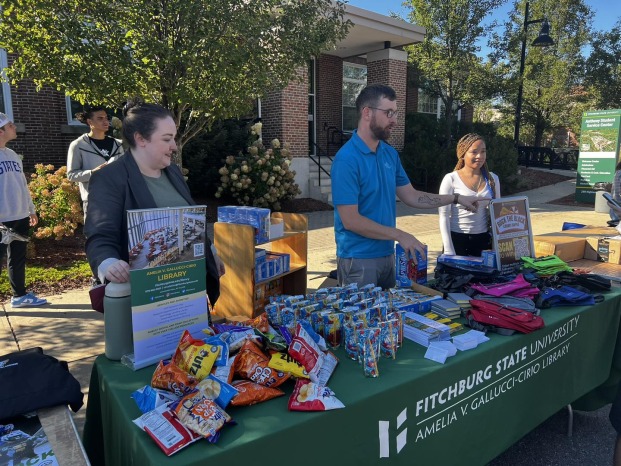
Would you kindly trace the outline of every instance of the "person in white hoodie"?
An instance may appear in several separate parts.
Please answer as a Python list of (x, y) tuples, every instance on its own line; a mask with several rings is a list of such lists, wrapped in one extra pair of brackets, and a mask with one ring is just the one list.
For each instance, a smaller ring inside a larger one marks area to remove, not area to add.
[(82, 135), (71, 143), (68, 150), (67, 165), (67, 178), (71, 181), (79, 183), (80, 193), (83, 205), (84, 220), (86, 219), (88, 204), (89, 181), (93, 172), (112, 162), (120, 157), (124, 152), (121, 141), (107, 135), (110, 125), (105, 108), (100, 106), (87, 107), (85, 111), (75, 114), (77, 120), (89, 126), (89, 133)]
[[(29, 227), (37, 225), (38, 220), (24, 173), (21, 159), (14, 151), (6, 147), (7, 142), (17, 138), (16, 126), (6, 114), (0, 112), (0, 224), (18, 234), (24, 237), (28, 236)], [(8, 272), (9, 281), (13, 292), (11, 302), (12, 308), (40, 306), (47, 304), (47, 300), (26, 291), (25, 280), (27, 242), (19, 239), (14, 239), (3, 230), (0, 233), (0, 272), (7, 252)]]

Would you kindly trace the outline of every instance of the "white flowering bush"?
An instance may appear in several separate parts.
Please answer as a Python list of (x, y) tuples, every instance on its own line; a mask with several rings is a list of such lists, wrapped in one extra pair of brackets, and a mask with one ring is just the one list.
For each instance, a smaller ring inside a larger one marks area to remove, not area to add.
[(231, 155), (226, 158), (225, 163), (219, 170), (221, 185), (217, 188), (216, 197), (231, 197), (240, 205), (260, 207), (267, 207), (276, 211), (281, 209), (280, 201), (291, 199), (302, 192), (294, 180), (296, 172), (290, 169), (292, 157), (288, 143), (283, 144), (277, 139), (272, 139), (269, 149), (265, 147), (260, 137), (262, 124), (258, 122), (250, 128), (250, 139), (251, 143), (246, 152), (237, 157)]

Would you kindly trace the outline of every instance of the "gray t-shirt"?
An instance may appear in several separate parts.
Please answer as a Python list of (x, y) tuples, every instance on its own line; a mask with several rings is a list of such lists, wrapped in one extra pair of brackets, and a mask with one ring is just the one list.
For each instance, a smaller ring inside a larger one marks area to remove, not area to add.
[(173, 186), (165, 172), (162, 172), (161, 176), (157, 178), (151, 177), (144, 175), (143, 176), (149, 190), (153, 197), (158, 208), (188, 206), (188, 202), (183, 197)]

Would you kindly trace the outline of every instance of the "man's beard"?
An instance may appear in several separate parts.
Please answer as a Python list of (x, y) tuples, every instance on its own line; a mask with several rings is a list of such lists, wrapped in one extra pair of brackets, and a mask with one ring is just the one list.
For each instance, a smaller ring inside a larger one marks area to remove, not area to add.
[(370, 123), (370, 128), (373, 134), (378, 140), (387, 141), (391, 134), (391, 124), (383, 128), (377, 125), (375, 117), (373, 117)]

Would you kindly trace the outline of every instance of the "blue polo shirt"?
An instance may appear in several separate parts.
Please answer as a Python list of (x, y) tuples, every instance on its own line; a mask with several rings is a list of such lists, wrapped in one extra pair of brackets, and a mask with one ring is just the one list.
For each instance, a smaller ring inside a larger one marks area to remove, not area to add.
[(357, 205), (360, 214), (380, 224), (391, 227), (396, 227), (396, 188), (410, 183), (395, 149), (381, 140), (375, 152), (371, 151), (355, 130), (350, 140), (338, 151), (331, 169), (333, 203), (335, 207), (334, 213), (335, 235), (338, 258), (377, 258), (394, 254), (394, 242), (390, 240), (379, 240), (367, 238), (346, 229), (344, 227), (336, 207), (340, 205)]

